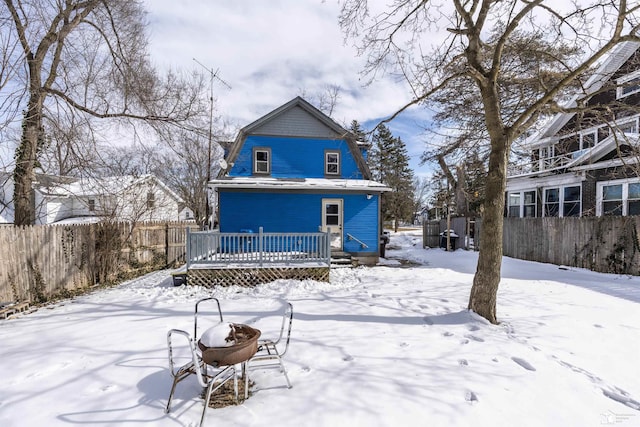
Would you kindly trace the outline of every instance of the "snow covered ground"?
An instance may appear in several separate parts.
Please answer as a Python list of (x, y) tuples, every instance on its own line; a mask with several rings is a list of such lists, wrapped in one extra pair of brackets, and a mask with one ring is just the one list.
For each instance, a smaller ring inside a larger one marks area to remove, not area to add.
[(254, 394), (243, 405), (207, 411), (207, 426), (640, 426), (640, 278), (597, 273), (505, 258), (498, 300), (498, 327), (465, 310), (478, 253), (421, 248), (419, 232), (393, 233), (386, 260), (378, 267), (331, 270), (331, 283), (279, 281), (249, 289), (237, 288), (206, 289), (188, 286), (173, 287), (168, 271), (162, 271), (0, 323), (0, 426), (192, 426), (198, 423), (203, 403), (194, 377), (179, 384), (170, 415), (163, 414), (171, 383), (167, 362), (166, 333), (169, 328), (193, 329), (193, 305), (201, 296), (219, 297), (226, 320), (253, 324), (267, 335), (272, 334), (274, 316), (287, 300), (295, 309), (291, 346), (285, 360), (294, 388), (287, 390), (283, 376), (276, 370), (253, 370)]

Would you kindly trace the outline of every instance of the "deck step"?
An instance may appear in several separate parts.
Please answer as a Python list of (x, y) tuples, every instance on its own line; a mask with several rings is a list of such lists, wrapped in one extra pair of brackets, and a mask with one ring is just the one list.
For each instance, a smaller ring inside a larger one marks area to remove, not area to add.
[(353, 267), (352, 257), (351, 254), (344, 252), (331, 252), (331, 267)]

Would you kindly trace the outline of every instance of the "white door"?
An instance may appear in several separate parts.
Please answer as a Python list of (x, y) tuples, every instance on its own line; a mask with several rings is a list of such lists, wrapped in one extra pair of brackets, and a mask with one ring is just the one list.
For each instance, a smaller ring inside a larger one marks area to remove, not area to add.
[(341, 251), (343, 248), (342, 240), (343, 224), (343, 199), (322, 199), (322, 231), (326, 232), (329, 228), (331, 232), (331, 246), (332, 250), (337, 250)]

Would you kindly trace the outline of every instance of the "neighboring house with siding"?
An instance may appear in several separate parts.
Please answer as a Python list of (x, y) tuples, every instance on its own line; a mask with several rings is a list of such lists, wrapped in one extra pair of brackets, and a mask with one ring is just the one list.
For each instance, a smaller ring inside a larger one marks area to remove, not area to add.
[(639, 43), (628, 42), (618, 46), (600, 66), (585, 84), (585, 91), (571, 100), (569, 107), (575, 107), (582, 103), (589, 108), (583, 113), (558, 113), (541, 130), (526, 141), (530, 156), (526, 163), (514, 165), (510, 168), (507, 180), (506, 203), (506, 215), (512, 217), (551, 217), (621, 215), (640, 215), (640, 164), (638, 155), (640, 146), (640, 60)]
[[(70, 223), (106, 219), (121, 221), (172, 221), (185, 220), (188, 214), (193, 220), (193, 213), (185, 206), (181, 198), (153, 175), (134, 176), (120, 176), (84, 179), (38, 174), (34, 183), (34, 197), (32, 202), (34, 206), (36, 224)], [(6, 223), (13, 223), (13, 181), (10, 174), (5, 174), (2, 189), (2, 205), (1, 220)]]
[(360, 263), (373, 265), (379, 258), (380, 220), (380, 195), (389, 188), (372, 180), (366, 161), (367, 144), (356, 141), (355, 136), (303, 99), (297, 97), (243, 128), (226, 152), (227, 167), (209, 185), (217, 195), (218, 220), (221, 232), (257, 232), (261, 226), (264, 232), (314, 232), (331, 229), (332, 250), (348, 253)]

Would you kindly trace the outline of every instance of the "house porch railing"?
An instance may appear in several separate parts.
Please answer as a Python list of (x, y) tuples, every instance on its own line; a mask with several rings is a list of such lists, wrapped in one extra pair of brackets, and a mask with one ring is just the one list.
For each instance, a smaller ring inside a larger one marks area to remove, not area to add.
[(331, 253), (329, 232), (295, 233), (265, 233), (261, 226), (257, 233), (250, 232), (236, 233), (223, 233), (215, 231), (188, 231), (187, 238), (187, 269), (194, 267), (203, 267), (208, 265), (223, 266), (230, 266), (234, 265), (243, 266), (286, 265), (311, 263), (329, 265)]

